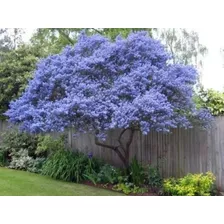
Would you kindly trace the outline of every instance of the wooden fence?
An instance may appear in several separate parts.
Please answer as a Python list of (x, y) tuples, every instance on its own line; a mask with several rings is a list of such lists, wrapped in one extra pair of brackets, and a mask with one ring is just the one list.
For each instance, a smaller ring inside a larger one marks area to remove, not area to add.
[[(168, 177), (173, 176), (180, 177), (190, 172), (195, 173), (211, 171), (215, 174), (217, 186), (220, 190), (224, 191), (224, 117), (217, 117), (211, 128), (205, 131), (195, 128), (186, 130), (182, 129), (175, 129), (169, 134), (165, 134), (153, 132), (145, 136), (138, 132), (135, 134), (131, 148), (130, 156), (132, 157), (136, 155), (137, 159), (144, 164), (159, 165), (161, 173), (163, 177)], [(82, 134), (75, 138), (73, 137), (74, 131), (70, 130), (68, 133), (68, 137), (69, 143), (73, 150), (79, 149), (79, 150), (87, 153), (92, 152), (94, 156), (101, 158), (110, 163), (117, 166), (121, 166), (121, 162), (118, 156), (110, 149), (100, 147), (95, 145), (93, 135), (89, 134)], [(107, 143), (116, 144), (116, 140), (119, 133), (119, 130), (113, 130), (108, 133)], [(0, 133), (8, 127), (4, 122), (0, 124)]]
[[(170, 176), (180, 177), (188, 173), (197, 173), (211, 171), (215, 174), (217, 186), (220, 190), (224, 191), (224, 117), (217, 117), (209, 130), (204, 131), (198, 128), (188, 129), (189, 130), (181, 129), (173, 129), (171, 134), (165, 134), (153, 132), (145, 136), (140, 133), (135, 133), (134, 139), (131, 148), (130, 156), (132, 157), (136, 155), (137, 159), (144, 164), (159, 165), (161, 173), (163, 177), (172, 177)], [(94, 142), (94, 137), (90, 134), (83, 134), (76, 138), (72, 137), (75, 131), (69, 131), (69, 140), (70, 146), (74, 149), (78, 149), (86, 153), (91, 152), (96, 156), (114, 165), (119, 166), (122, 164), (118, 156), (112, 150), (96, 146)], [(116, 140), (119, 133), (119, 130), (113, 130), (108, 133), (107, 143), (113, 144), (117, 144)]]

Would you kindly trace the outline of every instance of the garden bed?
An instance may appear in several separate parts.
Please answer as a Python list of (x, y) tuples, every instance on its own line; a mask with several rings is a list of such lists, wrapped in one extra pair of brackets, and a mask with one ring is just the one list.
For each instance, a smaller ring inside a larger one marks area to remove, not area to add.
[[(96, 184), (94, 184), (90, 181), (83, 181), (82, 184), (83, 184), (94, 187), (99, 188), (105, 189), (115, 192), (119, 192), (114, 190), (113, 189), (114, 185), (110, 184), (99, 184), (99, 183), (95, 185)], [(158, 194), (148, 191), (149, 192), (141, 193), (131, 193), (127, 195), (131, 196), (158, 196)], [(122, 193), (121, 191), (120, 193)]]

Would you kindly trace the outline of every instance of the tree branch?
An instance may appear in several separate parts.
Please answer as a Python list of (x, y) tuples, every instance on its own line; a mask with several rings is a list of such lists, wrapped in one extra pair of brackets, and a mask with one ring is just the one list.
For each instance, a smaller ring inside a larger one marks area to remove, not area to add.
[(73, 45), (76, 43), (67, 35), (59, 28), (57, 29), (60, 35), (61, 34), (66, 40), (67, 38), (67, 41), (71, 43)]
[(102, 35), (104, 35), (103, 32), (100, 31), (94, 28), (92, 28), (94, 31)]
[(116, 146), (109, 145), (98, 141), (97, 137), (95, 137), (95, 144), (103, 147), (109, 148), (115, 151)]
[(122, 142), (121, 139), (123, 135), (128, 129), (123, 129), (120, 134), (118, 138), (118, 141), (120, 145), (124, 152), (125, 153), (126, 149), (125, 151), (125, 147)]
[(126, 162), (125, 158), (121, 152), (120, 152), (118, 148), (120, 146), (114, 146), (103, 143), (98, 141), (97, 137), (95, 137), (95, 144), (99, 146), (111, 149), (116, 152), (124, 164), (126, 164)]

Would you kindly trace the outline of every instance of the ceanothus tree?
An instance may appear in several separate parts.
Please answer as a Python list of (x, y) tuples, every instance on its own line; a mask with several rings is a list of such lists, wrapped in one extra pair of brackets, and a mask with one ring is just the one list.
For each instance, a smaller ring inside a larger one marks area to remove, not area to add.
[[(197, 79), (197, 72), (193, 67), (185, 65), (168, 63), (170, 57), (160, 42), (149, 37), (147, 32), (131, 33), (126, 40), (118, 36), (114, 42), (100, 35), (86, 36), (83, 32), (74, 47), (66, 47), (62, 53), (50, 56), (40, 62), (34, 75), (23, 95), (18, 100), (11, 102), (10, 108), (6, 113), (12, 123), (19, 124), (21, 129), (32, 133), (59, 131), (64, 131), (64, 129), (73, 127), (79, 132), (91, 132), (95, 134), (95, 140), (96, 144), (110, 149), (116, 152), (126, 167), (129, 163), (129, 150), (135, 131), (140, 130), (144, 135), (153, 130), (160, 132), (169, 132), (171, 128), (181, 127), (190, 128), (195, 120), (205, 124), (210, 118), (210, 114), (203, 110), (197, 111), (192, 99), (194, 85)], [(116, 145), (109, 145), (104, 142), (108, 129), (119, 128), (121, 131)], [(123, 138), (125, 132), (130, 136), (126, 143)]]

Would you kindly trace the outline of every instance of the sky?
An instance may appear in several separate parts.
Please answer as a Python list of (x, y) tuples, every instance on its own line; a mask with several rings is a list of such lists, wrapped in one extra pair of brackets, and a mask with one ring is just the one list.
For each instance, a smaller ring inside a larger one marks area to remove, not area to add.
[[(208, 51), (208, 53), (204, 58), (204, 65), (202, 73), (202, 84), (203, 84), (205, 88), (212, 88), (218, 90), (224, 90), (224, 55), (223, 53), (223, 58), (222, 60), (222, 55), (220, 52), (221, 48), (224, 48), (224, 30), (223, 30), (219, 28), (208, 28), (210, 29), (202, 28), (190, 28), (198, 33), (200, 42), (207, 47)], [(35, 29), (29, 28), (30, 29), (27, 28), (23, 37), (24, 41), (28, 41)]]
[(208, 48), (208, 53), (206, 57), (204, 59), (204, 64), (202, 80), (203, 85), (207, 88), (213, 88), (219, 90), (223, 90), (224, 88), (224, 56), (222, 59), (222, 55), (220, 51), (222, 47), (223, 49), (224, 47), (224, 30), (216, 28), (206, 29), (195, 28), (194, 30), (199, 33), (199, 38), (200, 42)]

